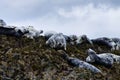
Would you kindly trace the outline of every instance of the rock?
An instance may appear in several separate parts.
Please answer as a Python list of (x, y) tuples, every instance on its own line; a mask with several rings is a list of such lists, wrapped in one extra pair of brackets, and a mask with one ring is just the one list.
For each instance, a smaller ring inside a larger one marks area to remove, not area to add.
[(2, 66), (7, 67), (8, 66), (7, 62), (3, 61), (1, 61)]
[(25, 64), (26, 63), (22, 60), (18, 60), (18, 63), (24, 66)]

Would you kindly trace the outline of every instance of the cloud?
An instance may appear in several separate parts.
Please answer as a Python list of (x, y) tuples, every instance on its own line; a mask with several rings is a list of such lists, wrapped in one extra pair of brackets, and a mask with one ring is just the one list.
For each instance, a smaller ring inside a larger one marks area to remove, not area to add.
[[(65, 9), (61, 9), (58, 11), (59, 15), (70, 20), (72, 19), (74, 21), (72, 22), (67, 21), (69, 22), (65, 25), (71, 27), (71, 30), (73, 26), (76, 32), (77, 30), (77, 33), (82, 33), (80, 34), (84, 33), (89, 35), (89, 33), (91, 37), (109, 36), (110, 37), (117, 36), (118, 38), (119, 34), (119, 28), (120, 24), (119, 23), (120, 17), (119, 13), (120, 15), (120, 8), (114, 9), (116, 8), (111, 8), (108, 6), (103, 5), (99, 5), (99, 7), (95, 7), (93, 4), (89, 4), (89, 5), (83, 7), (79, 6), (74, 7), (70, 10), (72, 11), (66, 11)], [(80, 31), (82, 32), (79, 32)]]
[(9, 21), (14, 20), (14, 21), (19, 20), (19, 21), (23, 20), (24, 17), (24, 20), (29, 19), (37, 18), (37, 17), (49, 15), (47, 14), (52, 13), (54, 14), (56, 10), (60, 9), (58, 8), (63, 8), (69, 11), (69, 9), (70, 11), (72, 7), (77, 6), (86, 6), (91, 3), (97, 6), (98, 5), (102, 4), (103, 5), (108, 5), (113, 7), (113, 5), (118, 5), (119, 7), (118, 3), (119, 5), (120, 1), (116, 0), (85, 0), (87, 1), (81, 0), (63, 0), (65, 1), (59, 0), (55, 0), (57, 1), (51, 0), (23, 0), (25, 1), (21, 0), (1, 0), (0, 4), (0, 8), (1, 12), (0, 15), (1, 15), (0, 17), (5, 19)]

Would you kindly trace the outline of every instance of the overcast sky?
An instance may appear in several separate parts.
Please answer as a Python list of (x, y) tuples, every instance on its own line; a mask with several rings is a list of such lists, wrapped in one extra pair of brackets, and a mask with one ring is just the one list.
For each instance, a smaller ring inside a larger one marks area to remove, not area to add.
[(94, 38), (106, 36), (109, 37), (119, 37), (120, 35), (120, 0), (1, 0), (0, 3), (0, 18), (2, 19), (9, 25), (26, 26), (31, 25), (35, 27), (37, 29), (41, 29), (45, 31), (53, 31), (62, 32), (65, 34), (73, 34), (80, 35), (85, 34), (89, 36), (87, 37)]

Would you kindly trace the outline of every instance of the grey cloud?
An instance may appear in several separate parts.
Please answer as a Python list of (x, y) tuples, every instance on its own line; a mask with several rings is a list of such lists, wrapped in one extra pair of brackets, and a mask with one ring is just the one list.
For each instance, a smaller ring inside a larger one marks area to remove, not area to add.
[(70, 11), (72, 7), (77, 6), (85, 6), (89, 4), (90, 3), (91, 3), (97, 6), (97, 5), (101, 4), (110, 5), (115, 5), (113, 6), (118, 5), (119, 7), (120, 1), (120, 0), (63, 0), (65, 1), (61, 0), (55, 0), (57, 1), (53, 0), (30, 0), (32, 1), (26, 0), (24, 1), (20, 0), (22, 1), (8, 0), (1, 0), (0, 7), (1, 12), (0, 14), (3, 18), (7, 19), (8, 17), (8, 21), (13, 20), (22, 20), (24, 18), (25, 20), (31, 18), (36, 18), (40, 16), (43, 17), (41, 16), (45, 16), (49, 14), (54, 14), (59, 8), (63, 8), (69, 11), (69, 9)]

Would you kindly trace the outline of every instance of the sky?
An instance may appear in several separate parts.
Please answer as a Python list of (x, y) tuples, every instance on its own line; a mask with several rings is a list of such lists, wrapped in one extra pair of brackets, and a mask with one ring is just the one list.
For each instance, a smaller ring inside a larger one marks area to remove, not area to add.
[(8, 24), (6, 25), (21, 26), (29, 26), (29, 25), (33, 26), (38, 30), (43, 30), (44, 32), (48, 31), (52, 31), (61, 32), (68, 35), (74, 34), (79, 36), (85, 34), (89, 37), (91, 38), (106, 37), (120, 37), (120, 14), (120, 0), (1, 0), (0, 3), (0, 19), (2, 19)]

